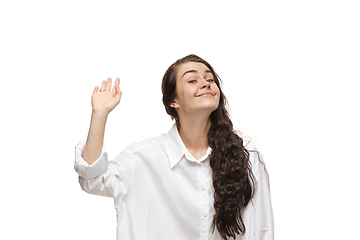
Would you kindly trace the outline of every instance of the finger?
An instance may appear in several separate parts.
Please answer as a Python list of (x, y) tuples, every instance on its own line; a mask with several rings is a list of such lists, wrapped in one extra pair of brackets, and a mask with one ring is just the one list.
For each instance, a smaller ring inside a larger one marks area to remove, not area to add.
[(99, 89), (99, 88), (100, 87), (96, 86), (93, 92), (93, 94), (97, 93)]
[(115, 86), (116, 94), (121, 94), (122, 93), (119, 86), (117, 85)]
[(119, 77), (118, 79), (117, 77), (116, 80), (112, 90), (114, 94), (115, 93), (116, 95), (117, 91), (117, 88), (115, 87), (119, 87), (120, 81)]
[(117, 84), (115, 88), (116, 88), (116, 93), (115, 98), (116, 98), (119, 103), (122, 95), (122, 92)]
[(106, 89), (107, 91), (111, 91), (112, 81), (112, 80), (113, 79), (109, 78), (108, 77), (106, 85)]
[(106, 83), (108, 83), (104, 80), (102, 83), (100, 90), (102, 91), (106, 90)]

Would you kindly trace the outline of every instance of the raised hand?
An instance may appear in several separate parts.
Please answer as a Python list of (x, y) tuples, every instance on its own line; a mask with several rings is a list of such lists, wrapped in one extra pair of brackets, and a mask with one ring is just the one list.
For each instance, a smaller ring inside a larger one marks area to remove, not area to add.
[(93, 111), (95, 113), (100, 113), (109, 114), (120, 102), (121, 97), (122, 93), (119, 86), (120, 82), (120, 78), (117, 78), (114, 85), (112, 89), (111, 90), (112, 84), (112, 79), (108, 77), (107, 81), (104, 80), (100, 88), (97, 86), (95, 87), (91, 100)]

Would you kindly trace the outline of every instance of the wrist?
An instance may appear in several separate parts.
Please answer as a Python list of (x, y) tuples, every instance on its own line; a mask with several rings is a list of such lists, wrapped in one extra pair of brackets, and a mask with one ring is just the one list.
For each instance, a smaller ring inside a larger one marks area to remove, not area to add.
[(108, 118), (107, 117), (109, 114), (109, 112), (105, 111), (93, 110), (92, 112), (92, 116), (100, 117), (104, 118)]

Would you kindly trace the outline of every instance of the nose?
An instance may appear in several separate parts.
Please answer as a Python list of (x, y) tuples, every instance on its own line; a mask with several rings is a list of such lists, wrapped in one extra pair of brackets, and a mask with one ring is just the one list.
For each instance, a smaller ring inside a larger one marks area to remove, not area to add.
[(209, 82), (205, 79), (204, 78), (201, 86), (202, 89), (208, 87), (210, 87), (210, 82)]

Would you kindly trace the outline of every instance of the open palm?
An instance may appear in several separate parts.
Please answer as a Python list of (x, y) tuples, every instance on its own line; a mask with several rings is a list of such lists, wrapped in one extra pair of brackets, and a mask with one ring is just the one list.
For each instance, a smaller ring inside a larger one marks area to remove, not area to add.
[(111, 90), (112, 84), (112, 79), (108, 77), (107, 81), (103, 80), (101, 87), (96, 86), (93, 92), (92, 99), (91, 98), (92, 107), (94, 112), (102, 112), (107, 114), (111, 112), (119, 103), (121, 98), (122, 93), (119, 86), (120, 82), (120, 78), (117, 78), (114, 85), (112, 89)]

